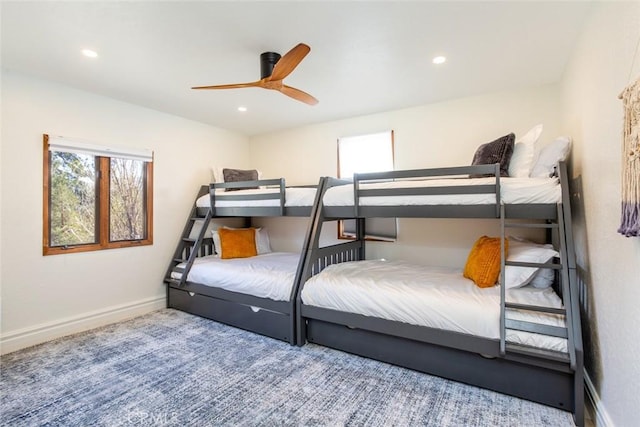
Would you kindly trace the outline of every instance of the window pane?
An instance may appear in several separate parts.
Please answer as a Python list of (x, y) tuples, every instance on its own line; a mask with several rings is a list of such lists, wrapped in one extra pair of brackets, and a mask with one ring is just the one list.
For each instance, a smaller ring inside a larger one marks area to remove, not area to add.
[[(393, 159), (393, 131), (388, 131), (372, 134), (338, 138), (338, 158), (339, 170), (337, 175), (341, 178), (352, 179), (354, 173), (381, 172), (394, 170)], [(368, 218), (365, 227), (365, 237), (377, 240), (394, 241), (397, 235), (397, 222), (395, 218)], [(338, 228), (339, 238), (353, 238), (356, 234), (356, 220), (341, 220)]]
[(339, 169), (339, 177), (344, 178), (352, 178), (354, 173), (375, 172), (389, 171), (393, 170), (393, 146), (391, 132), (384, 132), (375, 134), (340, 138), (338, 142), (340, 171)]
[(145, 162), (118, 158), (112, 158), (110, 164), (110, 241), (137, 240), (145, 238), (145, 183)]
[(96, 157), (89, 155), (51, 151), (50, 182), (50, 246), (60, 246), (96, 243)]

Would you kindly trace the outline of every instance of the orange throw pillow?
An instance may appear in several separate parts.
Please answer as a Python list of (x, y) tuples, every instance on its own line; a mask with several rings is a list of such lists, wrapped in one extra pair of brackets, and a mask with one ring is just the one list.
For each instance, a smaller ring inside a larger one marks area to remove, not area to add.
[(232, 229), (220, 228), (218, 230), (222, 254), (221, 259), (242, 258), (256, 256), (257, 252), (255, 240), (255, 228), (241, 229)]
[[(498, 279), (500, 272), (501, 249), (500, 238), (493, 238), (486, 236), (481, 236), (474, 244), (469, 254), (463, 273), (464, 277), (473, 280), (476, 285), (482, 288), (494, 286)], [(508, 240), (505, 238), (505, 252), (508, 252)]]

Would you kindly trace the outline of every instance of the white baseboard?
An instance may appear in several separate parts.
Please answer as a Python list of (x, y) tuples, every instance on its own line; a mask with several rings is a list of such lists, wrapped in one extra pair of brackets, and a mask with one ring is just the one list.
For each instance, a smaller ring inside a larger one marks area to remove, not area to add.
[(586, 396), (590, 404), (594, 411), (594, 425), (597, 427), (615, 427), (609, 416), (599, 396), (591, 379), (586, 370), (584, 372), (584, 380), (586, 387)]
[(4, 354), (61, 337), (99, 327), (148, 313), (166, 307), (166, 296), (150, 298), (87, 313), (22, 329), (4, 334), (0, 336), (0, 354)]

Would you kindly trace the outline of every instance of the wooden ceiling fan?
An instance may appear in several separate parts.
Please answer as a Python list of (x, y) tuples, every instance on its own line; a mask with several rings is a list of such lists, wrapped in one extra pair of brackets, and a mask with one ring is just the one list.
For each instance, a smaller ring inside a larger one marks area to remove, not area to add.
[(294, 47), (283, 56), (274, 52), (265, 52), (260, 55), (261, 69), (261, 79), (255, 82), (207, 86), (200, 86), (192, 87), (192, 89), (228, 89), (252, 87), (258, 87), (266, 89), (276, 90), (292, 98), (310, 105), (318, 104), (318, 100), (309, 94), (301, 90), (288, 86), (283, 83), (283, 79), (289, 75), (298, 65), (310, 51), (310, 47), (306, 44), (300, 43)]

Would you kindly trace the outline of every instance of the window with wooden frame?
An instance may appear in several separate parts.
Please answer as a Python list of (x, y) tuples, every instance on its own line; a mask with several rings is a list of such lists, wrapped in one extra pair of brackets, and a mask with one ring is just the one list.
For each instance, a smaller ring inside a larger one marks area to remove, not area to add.
[[(378, 172), (390, 171), (394, 170), (394, 137), (393, 130), (373, 134), (345, 137), (339, 138), (337, 146), (338, 166), (338, 178), (353, 179), (354, 173)], [(395, 241), (397, 234), (397, 222), (395, 218), (371, 218), (366, 221), (365, 237), (369, 240), (388, 241)], [(340, 220), (338, 224), (338, 239), (354, 239), (356, 232), (356, 220)]]
[(146, 245), (153, 244), (153, 155), (151, 151), (139, 149), (120, 149), (96, 145), (45, 134), (43, 140), (43, 255), (61, 254)]

